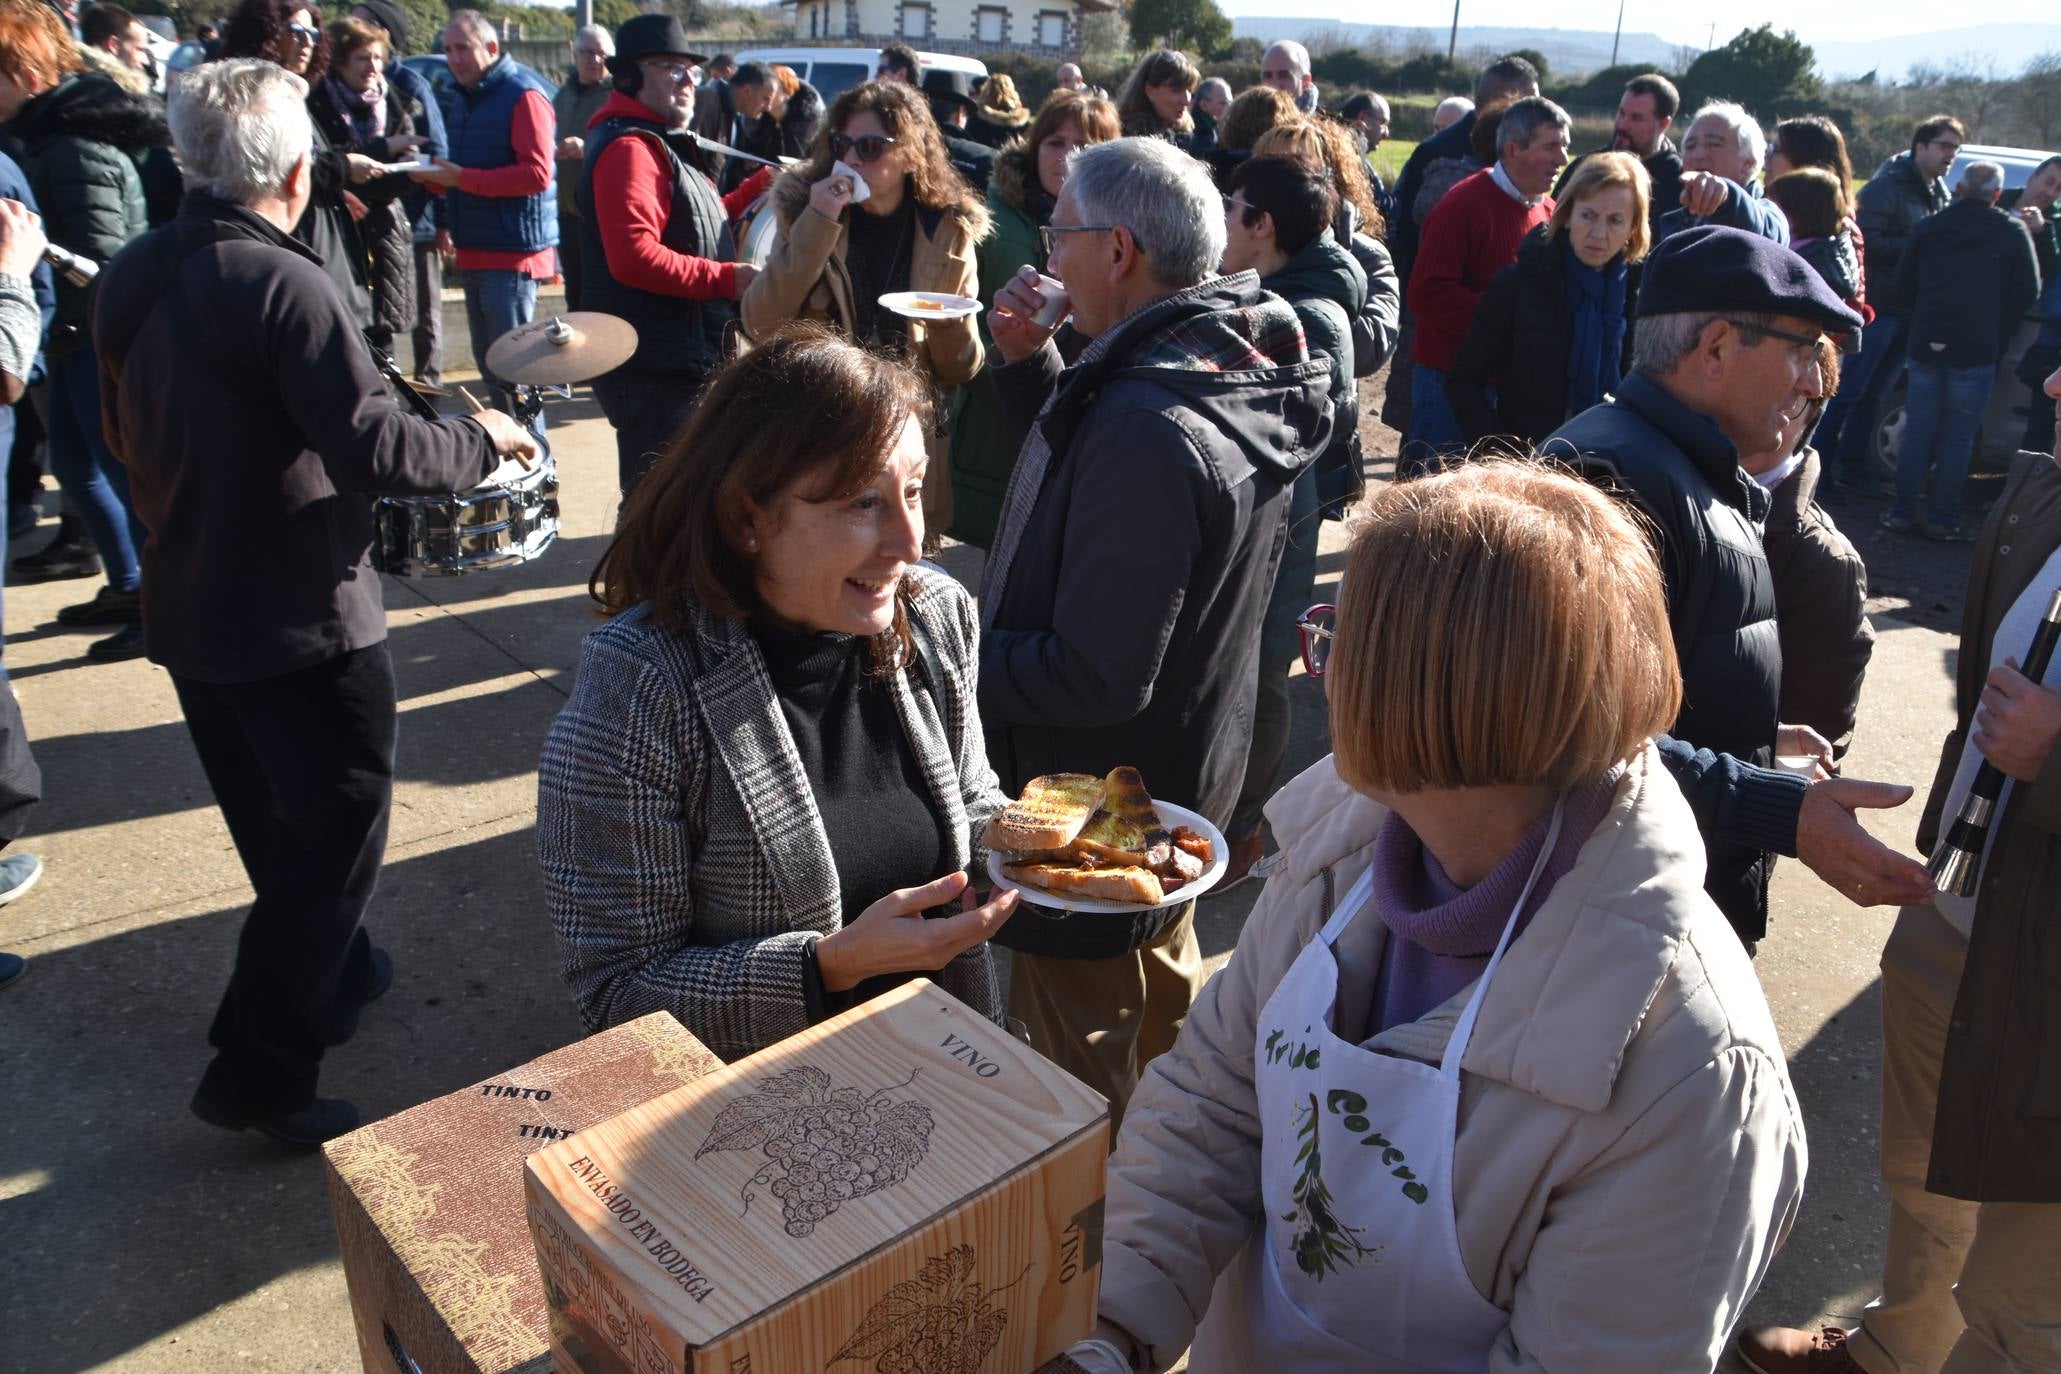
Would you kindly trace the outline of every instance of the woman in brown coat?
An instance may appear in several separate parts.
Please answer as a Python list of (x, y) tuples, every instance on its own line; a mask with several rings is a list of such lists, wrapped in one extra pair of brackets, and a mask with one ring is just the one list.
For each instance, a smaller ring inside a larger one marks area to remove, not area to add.
[[(810, 158), (778, 179), (771, 194), (780, 229), (771, 256), (741, 300), (742, 324), (755, 342), (793, 318), (826, 321), (865, 347), (904, 356), (940, 391), (969, 380), (982, 368), (983, 352), (974, 317), (916, 321), (880, 306), (882, 295), (908, 290), (974, 297), (978, 280), (974, 247), (989, 231), (989, 212), (950, 164), (941, 137), (920, 92), (902, 82), (871, 82), (849, 89), (836, 98)], [(947, 439), (941, 423), (927, 436), (931, 462), (923, 491), (928, 528), (941, 531), (951, 520), (951, 491)], [(866, 193), (860, 201), (852, 177), (831, 170), (839, 160), (859, 172)]]

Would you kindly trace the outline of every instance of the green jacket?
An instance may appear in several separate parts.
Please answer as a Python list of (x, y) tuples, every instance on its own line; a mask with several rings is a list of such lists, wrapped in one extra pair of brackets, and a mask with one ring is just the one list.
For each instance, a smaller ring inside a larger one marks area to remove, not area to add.
[[(552, 101), (558, 138), (576, 136), (586, 140), (590, 120), (608, 100), (614, 88), (607, 80), (590, 86), (582, 85), (575, 72), (561, 85)], [(580, 178), (581, 158), (559, 161), (556, 180), (558, 210), (561, 216), (578, 216), (573, 197)], [(577, 246), (561, 243), (561, 252), (574, 252)]]
[[(169, 138), (162, 115), (146, 101), (130, 94), (102, 75), (72, 74), (25, 104), (6, 128), (23, 145), (22, 161), (51, 241), (102, 265), (148, 227), (140, 163), (152, 148), (164, 146)], [(88, 347), (88, 289), (58, 278), (57, 311), (46, 340), (46, 353), (57, 358)]]
[[(992, 542), (1006, 489), (1027, 431), (1011, 422), (1003, 408), (990, 370), (985, 368), (956, 391), (951, 414), (951, 466), (955, 501), (951, 535), (986, 548)], [(1050, 213), (1040, 218), (1030, 204), (1036, 175), (1027, 146), (1019, 139), (998, 153), (986, 199), (993, 230), (976, 248), (979, 297), (986, 306), (1000, 289), (1026, 263), (1043, 272), (1046, 265), (1037, 230)], [(995, 358), (984, 311), (977, 317), (985, 357)]]

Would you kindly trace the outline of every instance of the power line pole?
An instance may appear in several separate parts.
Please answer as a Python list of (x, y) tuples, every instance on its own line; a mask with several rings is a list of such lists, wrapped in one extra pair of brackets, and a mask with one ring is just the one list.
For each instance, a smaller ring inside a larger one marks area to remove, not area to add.
[(1457, 45), (1457, 32), (1459, 20), (1461, 0), (1455, 0), (1448, 56), (1450, 62), (1456, 59)]
[(576, 28), (581, 28), (593, 23), (593, 0), (574, 0), (573, 15)]
[[(1624, 11), (1624, 0), (1620, 0), (1616, 29), (1613, 40), (1611, 67), (1619, 65), (1619, 51), (1621, 40)], [(581, 0), (581, 3), (588, 3), (588, 0)]]

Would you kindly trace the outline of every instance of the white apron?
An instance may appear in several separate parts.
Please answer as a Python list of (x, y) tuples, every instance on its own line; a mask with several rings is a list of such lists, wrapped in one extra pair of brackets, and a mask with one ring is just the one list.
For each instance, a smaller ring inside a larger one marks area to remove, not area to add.
[(1257, 1021), (1255, 1087), (1262, 1128), (1261, 1182), (1266, 1224), (1220, 1283), (1194, 1346), (1191, 1369), (1228, 1370), (1254, 1355), (1281, 1369), (1367, 1371), (1371, 1374), (1472, 1374), (1481, 1370), (1509, 1315), (1479, 1294), (1464, 1268), (1458, 1241), (1451, 1182), (1460, 1092), (1459, 1067), (1487, 992), (1522, 912), (1559, 837), (1562, 812), (1557, 804), (1539, 857), (1451, 1037), (1440, 1067), (1373, 1052), (1338, 1037), (1329, 1025), (1339, 985), (1333, 944), (1368, 902), (1373, 873), (1364, 874), (1268, 998)]

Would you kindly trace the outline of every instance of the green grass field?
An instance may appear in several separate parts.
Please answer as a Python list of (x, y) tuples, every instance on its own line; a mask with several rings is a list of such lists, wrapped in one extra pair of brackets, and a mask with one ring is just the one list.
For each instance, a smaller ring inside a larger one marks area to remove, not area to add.
[(1392, 190), (1405, 162), (1418, 145), (1416, 141), (1391, 138), (1384, 141), (1374, 155), (1373, 163), (1385, 186)]

